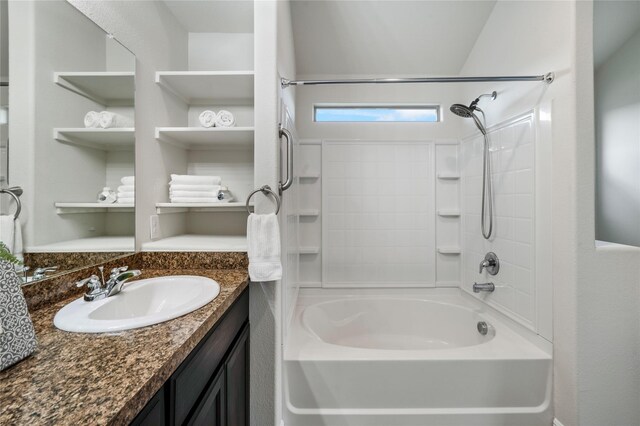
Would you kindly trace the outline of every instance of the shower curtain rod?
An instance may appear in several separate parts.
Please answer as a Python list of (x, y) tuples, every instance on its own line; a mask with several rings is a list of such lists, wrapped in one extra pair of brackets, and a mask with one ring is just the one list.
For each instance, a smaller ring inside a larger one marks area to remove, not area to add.
[(381, 84), (404, 83), (448, 83), (465, 82), (469, 83), (474, 82), (495, 82), (518, 81), (539, 81), (551, 84), (554, 80), (555, 76), (553, 71), (543, 75), (527, 76), (500, 76), (478, 77), (430, 77), (408, 78), (387, 78), (365, 79), (305, 80), (289, 80), (281, 77), (281, 85), (283, 89), (290, 86), (315, 85), (328, 85), (351, 84)]

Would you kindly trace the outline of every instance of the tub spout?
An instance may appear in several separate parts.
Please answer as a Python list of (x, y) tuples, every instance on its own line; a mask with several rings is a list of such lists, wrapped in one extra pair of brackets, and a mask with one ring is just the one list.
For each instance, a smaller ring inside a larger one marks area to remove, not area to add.
[(495, 289), (495, 285), (492, 283), (474, 283), (473, 288), (474, 293), (478, 293), (482, 291), (485, 292), (493, 292)]

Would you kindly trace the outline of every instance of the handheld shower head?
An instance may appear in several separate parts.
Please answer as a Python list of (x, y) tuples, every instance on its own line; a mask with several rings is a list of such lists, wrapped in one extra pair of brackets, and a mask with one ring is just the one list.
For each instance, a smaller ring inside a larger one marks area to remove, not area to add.
[(470, 107), (460, 104), (454, 104), (450, 107), (450, 111), (455, 114), (461, 117), (466, 118), (472, 118), (480, 131), (484, 135), (486, 135), (486, 130), (484, 126), (480, 120), (474, 112), (476, 110), (480, 110), (472, 103)]

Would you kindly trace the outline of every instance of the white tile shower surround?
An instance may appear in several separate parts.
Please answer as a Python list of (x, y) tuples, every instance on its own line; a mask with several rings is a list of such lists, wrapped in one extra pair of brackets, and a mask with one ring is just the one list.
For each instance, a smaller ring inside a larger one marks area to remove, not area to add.
[(419, 142), (324, 141), (322, 149), (323, 239), (323, 286), (329, 287), (354, 286), (435, 286), (435, 250), (434, 231), (434, 164), (433, 143)]
[[(496, 287), (494, 293), (475, 295), (533, 330), (535, 319), (535, 296), (534, 261), (535, 251), (534, 228), (535, 202), (534, 182), (535, 158), (535, 137), (534, 116), (531, 112), (494, 127), (489, 131), (494, 199), (494, 236), (488, 241), (483, 239), (480, 228), (483, 138), (481, 134), (462, 141), (461, 156), (463, 187), (463, 251), (464, 277), (462, 289), (472, 294), (473, 282), (493, 282)], [(500, 273), (494, 277), (485, 272), (478, 274), (478, 264), (489, 250), (495, 252), (500, 260)]]

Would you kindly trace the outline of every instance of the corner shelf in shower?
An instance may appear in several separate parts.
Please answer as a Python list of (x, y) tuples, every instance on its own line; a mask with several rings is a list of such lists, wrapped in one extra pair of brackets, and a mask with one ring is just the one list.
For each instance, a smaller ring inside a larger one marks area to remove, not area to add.
[(438, 216), (443, 217), (459, 217), (460, 215), (460, 211), (458, 210), (450, 209), (452, 210), (448, 210), (442, 209), (444, 210), (438, 210), (437, 212)]
[(298, 252), (301, 255), (312, 255), (319, 254), (320, 252), (320, 247), (312, 246), (306, 246), (304, 247), (299, 247)]
[(58, 141), (64, 143), (88, 147), (107, 151), (112, 150), (133, 150), (135, 142), (135, 128), (112, 128), (106, 129), (84, 128), (53, 128), (53, 138)]
[(456, 174), (449, 174), (439, 173), (438, 175), (437, 173), (437, 178), (443, 180), (456, 180), (460, 179), (460, 175)]
[(91, 100), (99, 104), (106, 106), (130, 106), (134, 105), (135, 82), (135, 72), (55, 72), (53, 80), (55, 84)]
[(159, 240), (147, 242), (142, 244), (141, 251), (188, 251), (219, 252), (247, 252), (246, 236), (199, 235), (191, 234), (185, 234), (164, 238)]
[[(185, 213), (190, 212), (245, 212), (246, 215), (246, 207), (245, 203), (241, 202), (213, 203), (172, 203), (156, 203), (156, 214), (163, 214)], [(253, 204), (248, 207), (253, 211)]]
[(209, 128), (187, 127), (156, 127), (155, 136), (157, 140), (187, 149), (194, 150), (206, 150), (222, 148), (237, 148), (252, 149), (254, 142), (254, 127), (248, 127)]
[(102, 213), (106, 212), (121, 213), (130, 213), (134, 212), (134, 204), (124, 204), (114, 203), (110, 204), (98, 203), (62, 202), (57, 202), (53, 204), (55, 205), (57, 214), (67, 214), (90, 213)]
[(253, 104), (254, 98), (254, 71), (157, 71), (154, 82), (176, 96), (188, 105), (246, 105)]
[(461, 251), (460, 247), (438, 247), (437, 251), (441, 254), (453, 255), (457, 255), (461, 253)]
[(299, 175), (299, 179), (304, 180), (312, 180), (319, 179), (320, 175), (320, 173), (318, 172), (309, 172)]
[(298, 214), (302, 217), (315, 217), (319, 216), (320, 212), (318, 209), (301, 209)]

